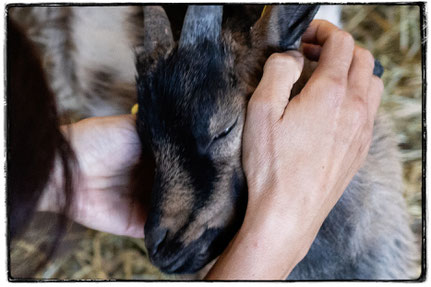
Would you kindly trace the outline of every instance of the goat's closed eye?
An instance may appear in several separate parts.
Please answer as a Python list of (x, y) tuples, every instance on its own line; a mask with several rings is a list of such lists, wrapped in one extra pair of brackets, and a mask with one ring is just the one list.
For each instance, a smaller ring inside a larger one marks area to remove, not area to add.
[(236, 125), (237, 124), (237, 120), (235, 120), (235, 122), (230, 126), (224, 130), (214, 138), (214, 141), (218, 140), (227, 136), (233, 129)]

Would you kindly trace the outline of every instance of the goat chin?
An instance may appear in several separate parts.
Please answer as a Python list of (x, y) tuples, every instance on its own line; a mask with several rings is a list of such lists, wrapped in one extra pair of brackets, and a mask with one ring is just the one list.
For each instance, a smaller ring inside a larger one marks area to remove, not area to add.
[(187, 281), (192, 280), (203, 280), (214, 265), (218, 259), (219, 258), (216, 258), (209, 263), (203, 268), (197, 272), (192, 274), (187, 274), (175, 275), (175, 279)]

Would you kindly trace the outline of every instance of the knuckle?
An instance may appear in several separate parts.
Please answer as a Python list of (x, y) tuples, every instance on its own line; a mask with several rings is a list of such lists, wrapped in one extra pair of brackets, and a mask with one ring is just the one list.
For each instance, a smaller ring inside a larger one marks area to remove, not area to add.
[(371, 66), (374, 66), (374, 57), (370, 51), (361, 47), (356, 47), (355, 52), (355, 57), (360, 61), (366, 63)]
[(298, 62), (295, 58), (295, 57), (286, 53), (274, 53), (270, 55), (270, 56), (267, 60), (267, 61), (265, 65), (278, 67), (289, 68), (298, 66)]
[(269, 65), (278, 64), (283, 63), (284, 59), (284, 55), (281, 53), (272, 53), (267, 60), (266, 64)]
[(354, 45), (354, 40), (351, 34), (343, 30), (339, 30), (334, 33), (335, 40), (342, 42), (343, 45)]
[(329, 84), (325, 85), (332, 90), (332, 91), (338, 95), (342, 95), (345, 94), (346, 84), (346, 80), (347, 82), (345, 75), (336, 74), (334, 73), (335, 74), (330, 74), (326, 76), (325, 82)]
[(267, 60), (264, 67), (264, 72), (271, 74), (276, 72), (278, 75), (289, 76), (288, 81), (293, 83), (298, 79), (300, 75), (302, 70), (301, 59), (293, 55), (285, 53), (273, 53)]

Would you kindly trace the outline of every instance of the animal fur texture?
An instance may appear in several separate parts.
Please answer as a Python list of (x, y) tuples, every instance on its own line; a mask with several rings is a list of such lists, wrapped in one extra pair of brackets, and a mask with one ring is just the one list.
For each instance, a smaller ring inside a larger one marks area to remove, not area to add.
[[(279, 51), (282, 43), (294, 44), (289, 42), (295, 33), (302, 33), (311, 17), (295, 23), (307, 11), (297, 5), (290, 9), (270, 8), (266, 16), (259, 19), (262, 7), (258, 5), (227, 5), (223, 8), (208, 6), (204, 10), (198, 6), (187, 11), (184, 26), (180, 15), (176, 20), (175, 6), (165, 7), (169, 20), (162, 7), (138, 6), (126, 7), (51, 7), (13, 8), (11, 16), (20, 19), (28, 34), (41, 48), (51, 85), (57, 96), (60, 110), (63, 114), (77, 118), (126, 113), (135, 102), (138, 92), (139, 106), (137, 125), (143, 146), (143, 152), (155, 161), (155, 175), (151, 201), (151, 209), (146, 226), (146, 242), (152, 262), (167, 273), (195, 273), (220, 254), (241, 224), (245, 210), (247, 195), (240, 154), (241, 138), (247, 102), (260, 78), (263, 64), (271, 52)], [(418, 253), (410, 227), (402, 194), (401, 167), (397, 150), (388, 121), (382, 115), (376, 120), (372, 145), (365, 164), (356, 175), (324, 223), (309, 252), (287, 279), (292, 280), (354, 279), (410, 279), (417, 275), (412, 267)]]
[(79, 7), (37, 6), (35, 7), (13, 7), (9, 9), (10, 16), (26, 30), (27, 34), (37, 45), (41, 52), (50, 86), (55, 93), (59, 111), (64, 121), (77, 120), (93, 116), (103, 116), (127, 113), (136, 102), (135, 65), (135, 48), (142, 40), (142, 11), (137, 7), (130, 6), (118, 7)]

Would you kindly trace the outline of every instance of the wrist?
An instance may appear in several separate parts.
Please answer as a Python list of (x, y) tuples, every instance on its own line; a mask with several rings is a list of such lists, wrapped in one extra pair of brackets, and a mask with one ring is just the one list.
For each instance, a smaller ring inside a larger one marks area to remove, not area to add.
[(287, 217), (283, 217), (281, 212), (275, 211), (265, 210), (265, 203), (258, 210), (248, 206), (247, 213), (241, 228), (214, 266), (208, 274), (207, 279), (216, 280), (220, 278), (231, 280), (285, 280), (295, 266), (302, 260), (307, 253), (315, 237), (299, 226), (300, 221)]

